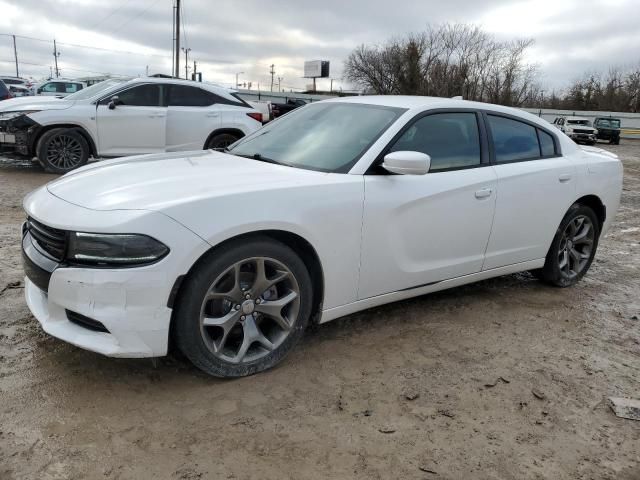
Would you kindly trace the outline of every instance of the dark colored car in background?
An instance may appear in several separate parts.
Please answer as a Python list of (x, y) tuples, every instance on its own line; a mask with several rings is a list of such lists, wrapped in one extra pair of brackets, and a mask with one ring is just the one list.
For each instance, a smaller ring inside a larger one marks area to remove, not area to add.
[(3, 100), (10, 99), (8, 98), (13, 98), (13, 96), (10, 92), (8, 88), (2, 80), (0, 80), (0, 101)]
[(289, 112), (295, 109), (307, 104), (307, 102), (301, 99), (290, 99), (285, 103), (272, 103), (272, 115), (274, 119)]
[(611, 117), (597, 117), (594, 121), (594, 127), (598, 130), (597, 137), (600, 140), (608, 140), (610, 144), (614, 144), (618, 145), (620, 141), (621, 123), (620, 119)]

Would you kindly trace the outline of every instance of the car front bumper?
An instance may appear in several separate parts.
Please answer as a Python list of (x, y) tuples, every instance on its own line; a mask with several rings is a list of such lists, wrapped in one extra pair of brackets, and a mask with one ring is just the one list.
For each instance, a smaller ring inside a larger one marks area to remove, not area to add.
[[(162, 289), (165, 280), (153, 274), (126, 275), (126, 279), (118, 272), (102, 273), (98, 275), (87, 269), (58, 268), (52, 273), (47, 292), (43, 291), (27, 276), (25, 280), (25, 297), (28, 306), (45, 331), (51, 335), (81, 348), (114, 357), (153, 357), (166, 355), (167, 349), (171, 309), (158, 301), (157, 295)], [(75, 313), (100, 323), (107, 331), (87, 328), (86, 323), (73, 322)]]
[(39, 130), (40, 126), (27, 116), (22, 116), (17, 119), (12, 119), (8, 120), (0, 119), (0, 151), (5, 150), (9, 150), (22, 155), (28, 155), (33, 146), (33, 136)]
[(579, 141), (588, 142), (596, 142), (597, 140), (597, 135), (595, 134), (573, 133), (570, 133), (568, 136), (573, 140), (577, 142)]
[(28, 307), (46, 332), (55, 337), (82, 348), (109, 356), (134, 358), (164, 356), (167, 352), (172, 309), (169, 304), (177, 279), (186, 274), (191, 266), (210, 246), (195, 234), (170, 218), (157, 212), (127, 210), (100, 211), (90, 210), (71, 204), (52, 195), (44, 187), (25, 198), (26, 213), (43, 224), (57, 229), (113, 233), (117, 230), (123, 233), (141, 233), (160, 239), (169, 247), (170, 253), (157, 263), (133, 268), (98, 268), (69, 266), (48, 257), (25, 229), (22, 239), (23, 261), (25, 269), (25, 296)]

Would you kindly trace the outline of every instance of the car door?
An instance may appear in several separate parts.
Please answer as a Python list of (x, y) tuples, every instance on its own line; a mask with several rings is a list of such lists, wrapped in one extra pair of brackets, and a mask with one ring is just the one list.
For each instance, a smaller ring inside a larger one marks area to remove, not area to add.
[(221, 115), (215, 105), (216, 95), (204, 89), (194, 86), (172, 84), (167, 86), (168, 90), (167, 128), (166, 145), (167, 151), (196, 150), (202, 150), (209, 135), (221, 126)]
[(498, 194), (494, 221), (483, 270), (545, 258), (557, 228), (571, 203), (575, 200), (575, 168), (571, 161), (561, 155), (559, 144), (552, 131), (509, 116), (491, 113), (485, 115), (498, 187)]
[[(164, 104), (162, 85), (155, 83), (137, 85), (104, 98), (98, 103), (96, 115), (98, 138), (98, 145), (99, 155), (110, 156), (120, 156), (161, 152), (165, 151), (167, 108)], [(112, 100), (114, 96), (118, 97), (111, 106)]]
[(412, 288), (481, 271), (490, 233), (496, 198), (496, 175), (490, 165), (483, 125), (478, 114), (472, 111), (434, 111), (421, 116), (408, 125), (383, 153), (395, 151), (418, 151), (431, 156), (431, 169), (426, 175), (395, 175), (380, 171), (376, 174), (365, 175), (365, 198), (363, 220), (360, 280), (358, 297), (362, 299), (395, 291)]

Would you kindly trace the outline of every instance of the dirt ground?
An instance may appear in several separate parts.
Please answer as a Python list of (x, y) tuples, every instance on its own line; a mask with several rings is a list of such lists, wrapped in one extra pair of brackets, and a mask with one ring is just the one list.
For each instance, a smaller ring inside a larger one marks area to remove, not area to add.
[(525, 274), (507, 276), (362, 312), (313, 329), (281, 367), (252, 377), (228, 382), (209, 378), (175, 355), (160, 359), (155, 367), (150, 360), (114, 360), (76, 348), (44, 334), (24, 303), (22, 281), (19, 243), (22, 196), (54, 177), (24, 163), (0, 160), (0, 459), (0, 479), (326, 479), (640, 479), (640, 422), (616, 418), (603, 401), (609, 396), (640, 396), (640, 142), (625, 141), (619, 146), (600, 145), (620, 155), (626, 168), (622, 204), (613, 228), (601, 244), (591, 271), (579, 285), (570, 289), (549, 288)]

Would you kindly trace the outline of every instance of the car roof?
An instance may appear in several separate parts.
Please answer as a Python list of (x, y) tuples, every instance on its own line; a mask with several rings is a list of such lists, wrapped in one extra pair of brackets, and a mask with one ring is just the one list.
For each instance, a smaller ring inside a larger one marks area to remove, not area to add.
[(122, 86), (131, 84), (132, 85), (138, 83), (149, 83), (170, 84), (191, 86), (205, 89), (217, 94), (222, 95), (237, 101), (238, 100), (230, 96), (231, 94), (236, 93), (236, 90), (227, 88), (211, 82), (200, 82), (186, 79), (159, 77), (140, 77), (136, 78), (133, 78), (122, 84)]
[(370, 95), (368, 96), (357, 96), (333, 98), (325, 101), (328, 102), (342, 102), (386, 106), (421, 111), (431, 109), (462, 109), (467, 108), (481, 110), (489, 110), (494, 112), (517, 116), (541, 125), (548, 126), (548, 122), (534, 115), (517, 108), (481, 102), (471, 101), (455, 98), (419, 96), (385, 95)]
[(564, 117), (568, 120), (578, 120), (582, 121), (585, 120), (589, 120), (589, 119), (585, 117), (571, 116), (566, 116), (568, 117)]

